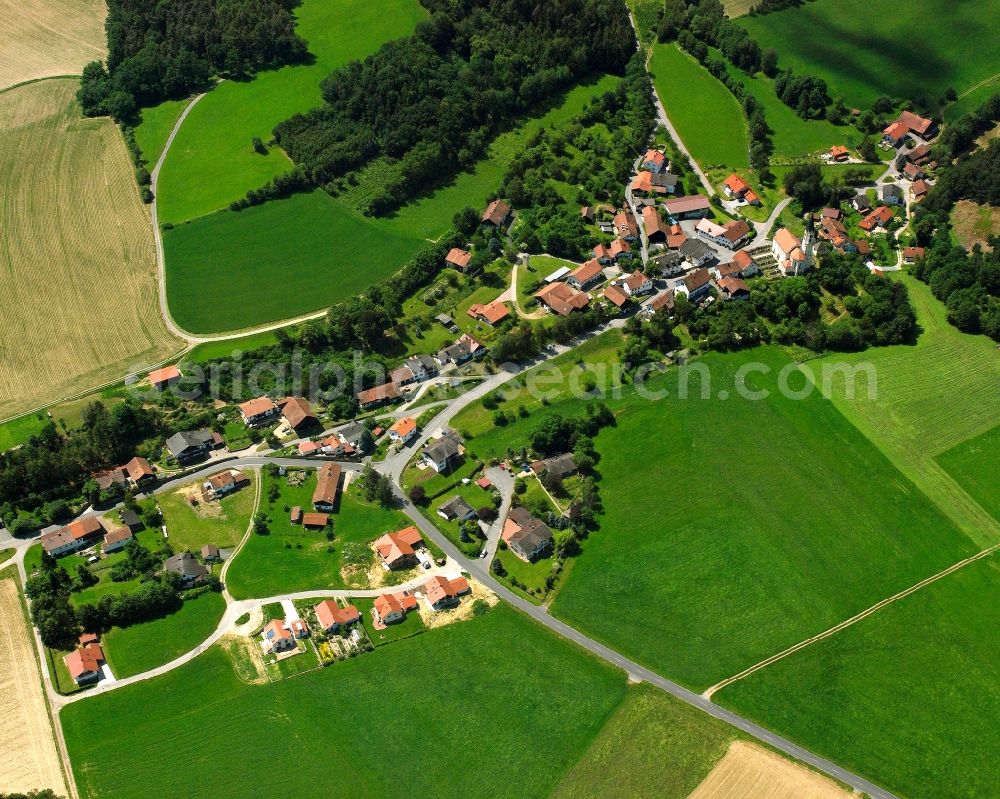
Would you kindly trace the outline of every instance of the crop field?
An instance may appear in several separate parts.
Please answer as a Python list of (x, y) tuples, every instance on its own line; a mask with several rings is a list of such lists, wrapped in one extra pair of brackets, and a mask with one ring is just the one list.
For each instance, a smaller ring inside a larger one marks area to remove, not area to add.
[[(200, 484), (190, 482), (169, 493), (161, 494), (158, 499), (168, 531), (170, 544), (175, 551), (190, 550), (197, 553), (207, 543), (222, 548), (233, 547), (241, 540), (247, 529), (254, 509), (255, 485), (248, 485), (231, 495), (214, 502), (203, 502), (200, 495)], [(191, 505), (187, 498), (193, 494), (198, 498), (198, 505)], [(251, 473), (247, 473), (253, 482), (258, 478)]]
[[(61, 714), (81, 796), (89, 799), (112, 794), (123, 799), (153, 795), (167, 799), (219, 793), (232, 797), (314, 795), (318, 785), (328, 797), (433, 795), (445, 799), (483, 793), (498, 797), (546, 797), (581, 754), (626, 693), (621, 673), (597, 661), (502, 605), (481, 617), (428, 632), (320, 670), (260, 687), (241, 682), (225, 652), (217, 647), (168, 675), (70, 705)], [(267, 759), (295, 768), (260, 768), (260, 752), (235, 745), (248, 740), (267, 741)], [(183, 763), (185, 768), (163, 769), (163, 762)], [(523, 757), (525, 742), (531, 742), (531, 757)], [(352, 765), (330, 771), (336, 763)]]
[(741, 107), (729, 90), (694, 59), (674, 44), (658, 44), (653, 47), (653, 54), (650, 69), (658, 94), (670, 119), (685, 145), (702, 168), (720, 167), (747, 168), (749, 164), (746, 124)]
[(1000, 525), (934, 460), (938, 455), (993, 428), (1000, 417), (1000, 394), (995, 390), (1000, 376), (1000, 353), (989, 338), (961, 333), (947, 322), (943, 305), (935, 299), (926, 285), (903, 274), (922, 332), (916, 345), (873, 349), (862, 353), (834, 355), (809, 365), (820, 369), (823, 363), (870, 364), (875, 368), (878, 389), (875, 398), (870, 398), (862, 380), (852, 399), (848, 394), (844, 380), (833, 380), (830, 389), (832, 401), (851, 422), (892, 460), (898, 469), (956, 522), (971, 539), (983, 547), (1000, 540)]
[(996, 427), (991, 430), (967, 441), (937, 456), (936, 461), (969, 495), (998, 520), (1000, 520), (1000, 427)]
[(147, 213), (140, 200), (128, 156), (119, 131), (108, 119), (82, 120), (74, 98), (78, 82), (68, 79), (39, 82), (0, 93), (0, 188), (6, 200), (0, 208), (0, 259), (6, 272), (0, 288), (0, 306), (4, 311), (0, 325), (0, 417), (12, 414), (107, 380), (123, 376), (130, 367), (154, 363), (180, 348), (163, 327), (157, 304), (153, 238)]
[(1000, 736), (995, 720), (1000, 714), (1000, 607), (1000, 562), (996, 555), (976, 562), (891, 605), (814, 646), (810, 646), (720, 691), (714, 698), (854, 771), (869, 777), (901, 796), (991, 797), (996, 795), (996, 752)]
[(0, 89), (30, 80), (46, 77), (79, 74), (87, 62), (104, 59), (106, 53), (104, 22), (107, 9), (104, 0), (0, 0)]
[(164, 232), (167, 267), (167, 294), (173, 317), (180, 326), (192, 332), (207, 333), (234, 330), (315, 311), (355, 295), (373, 283), (394, 273), (423, 243), (415, 237), (386, 231), (383, 227), (352, 212), (320, 190), (236, 212), (226, 211), (207, 216)]
[(48, 788), (61, 795), (67, 793), (45, 695), (43, 691), (33, 639), (26, 618), (17, 581), (11, 577), (0, 580), (0, 629), (3, 633), (0, 643), (0, 696), (5, 711), (0, 729), (0, 746), (4, 755), (0, 758), (0, 784), (5, 792), (26, 792), (30, 790)]
[(267, 155), (256, 154), (251, 144), (254, 136), (268, 142), (277, 123), (321, 104), (320, 82), (335, 68), (375, 52), (383, 43), (408, 35), (427, 13), (416, 0), (388, 0), (375, 4), (357, 0), (307, 0), (296, 9), (297, 31), (307, 42), (316, 62), (258, 74), (254, 79), (246, 82), (226, 81), (218, 85), (191, 111), (174, 142), (159, 179), (159, 210), (161, 221), (175, 223), (220, 209), (290, 168), (290, 161), (279, 148), (272, 148)]
[[(906, 97), (935, 106), (939, 105), (947, 88), (952, 87), (960, 92), (1000, 71), (1000, 42), (988, 20), (996, 14), (993, 0), (971, 0), (958, 4), (943, 0), (926, 0), (903, 7), (887, 2), (870, 3), (863, 0), (819, 0), (758, 17), (743, 17), (740, 22), (763, 48), (777, 49), (781, 66), (825, 78), (832, 97), (843, 97), (848, 105), (869, 106), (878, 96)], [(926, 37), (929, 23), (933, 26), (934, 36)]]

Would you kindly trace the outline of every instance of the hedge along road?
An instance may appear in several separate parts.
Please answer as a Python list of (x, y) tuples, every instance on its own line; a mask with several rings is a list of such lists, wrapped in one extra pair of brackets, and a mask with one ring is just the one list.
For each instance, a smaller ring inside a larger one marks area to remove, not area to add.
[(168, 306), (166, 288), (166, 268), (162, 235), (158, 218), (157, 199), (159, 174), (174, 141), (183, 123), (196, 104), (204, 98), (207, 93), (201, 93), (193, 98), (178, 118), (170, 132), (151, 174), (151, 190), (153, 197), (151, 205), (151, 221), (153, 229), (158, 277), (158, 288), (160, 312), (166, 326), (171, 333), (187, 342), (190, 348), (199, 343), (237, 339), (251, 334), (265, 332), (325, 316), (326, 311), (319, 311), (293, 318), (273, 322), (260, 326), (226, 333), (207, 335), (195, 335), (181, 328), (172, 317)]

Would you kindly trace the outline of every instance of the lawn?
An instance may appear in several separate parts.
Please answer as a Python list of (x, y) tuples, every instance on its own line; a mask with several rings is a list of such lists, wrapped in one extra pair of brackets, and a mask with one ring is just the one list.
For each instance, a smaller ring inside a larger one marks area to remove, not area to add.
[(965, 442), (937, 456), (936, 461), (968, 494), (996, 519), (1000, 520), (1000, 427), (996, 427), (991, 430)]
[(384, 226), (347, 209), (324, 192), (319, 190), (236, 212), (222, 211), (163, 232), (167, 264), (167, 293), (171, 311), (178, 324), (191, 332), (206, 333), (234, 330), (316, 311), (364, 291), (369, 285), (394, 273), (420, 248), (422, 241), (412, 236), (387, 230)]
[(994, 797), (997, 785), (996, 750), (1000, 742), (1000, 730), (994, 721), (1000, 716), (1000, 610), (1000, 562), (995, 555), (968, 566), (823, 641), (774, 664), (716, 694), (715, 699), (886, 787), (901, 796)]
[[(623, 675), (504, 606), (484, 616), (445, 627), (296, 678), (260, 687), (240, 682), (227, 655), (217, 647), (170, 674), (72, 705), (60, 715), (81, 796), (87, 799), (110, 795), (127, 799), (152, 795), (165, 799), (216, 794), (238, 797), (314, 795), (318, 786), (330, 797), (433, 796), (443, 799), (485, 795), (523, 799), (547, 797), (588, 746), (625, 694)], [(240, 741), (266, 741), (266, 758), (295, 768), (260, 768), (261, 750), (238, 746)], [(331, 763), (352, 765), (331, 774)], [(164, 770), (163, 763), (183, 763), (184, 767)]]
[(372, 643), (377, 647), (407, 638), (425, 632), (426, 628), (418, 612), (414, 611), (407, 614), (404, 620), (398, 623), (389, 625), (383, 630), (373, 629), (371, 612), (374, 602), (372, 598), (359, 597), (351, 600), (360, 613)]
[(198, 506), (192, 506), (187, 499), (188, 493), (197, 487), (191, 484), (184, 485), (172, 492), (160, 495), (158, 499), (168, 531), (169, 541), (175, 551), (189, 550), (196, 553), (207, 543), (222, 548), (232, 548), (241, 540), (247, 529), (254, 510), (256, 476), (249, 472), (251, 484), (217, 502), (204, 502), (199, 498)]
[(104, 650), (113, 674), (119, 679), (143, 672), (168, 662), (199, 645), (215, 630), (225, 610), (225, 602), (220, 593), (208, 592), (190, 600), (185, 601), (177, 612), (159, 619), (138, 624), (125, 628), (114, 628), (103, 636)]
[(947, 322), (944, 308), (924, 284), (904, 274), (900, 278), (908, 288), (922, 331), (916, 345), (873, 349), (858, 354), (829, 356), (819, 363), (870, 364), (876, 369), (878, 392), (873, 400), (863, 389), (848, 397), (843, 381), (834, 380), (830, 389), (833, 402), (850, 421), (892, 460), (899, 470), (922, 490), (976, 542), (984, 546), (1000, 540), (1000, 526), (935, 459), (938, 455), (995, 427), (1000, 414), (1000, 395), (995, 388), (1000, 377), (1000, 354), (989, 338), (961, 333)]
[(653, 46), (653, 55), (650, 66), (656, 89), (668, 115), (684, 144), (703, 169), (716, 166), (746, 169), (749, 165), (745, 117), (738, 102), (728, 89), (693, 58), (679, 49), (676, 44), (658, 44)]
[(146, 108), (141, 111), (141, 122), (135, 129), (135, 139), (148, 170), (152, 171), (165, 145), (170, 133), (184, 109), (189, 103), (191, 99), (186, 98), (178, 100), (167, 100), (156, 106)]
[[(992, 0), (971, 0), (958, 4), (942, 0), (897, 5), (887, 2), (873, 3), (862, 0), (817, 0), (785, 10), (756, 17), (743, 17), (739, 21), (763, 48), (776, 48), (781, 66), (826, 79), (832, 96), (842, 96), (849, 105), (870, 106), (878, 96), (905, 97), (937, 106), (949, 86), (960, 92), (1000, 71), (1000, 43), (993, 26), (983, 23), (996, 13)], [(927, 37), (928, 26), (932, 27), (935, 35)]]
[[(251, 143), (254, 136), (268, 142), (276, 124), (321, 104), (320, 82), (335, 68), (373, 53), (385, 42), (408, 35), (427, 13), (416, 0), (386, 0), (375, 5), (358, 0), (308, 0), (296, 9), (297, 33), (307, 41), (315, 63), (259, 73), (254, 79), (243, 82), (228, 80), (217, 85), (189, 114), (174, 141), (160, 175), (158, 206), (161, 221), (176, 223), (216, 211), (289, 169), (290, 161), (278, 147), (271, 147), (267, 155), (256, 154)], [(153, 139), (154, 135), (143, 133), (143, 139)]]
[[(339, 508), (333, 516), (334, 541), (329, 542), (323, 531), (308, 530), (300, 525), (292, 525), (286, 507), (299, 506), (307, 513), (312, 509), (312, 495), (316, 485), (315, 469), (306, 469), (309, 478), (300, 486), (290, 486), (285, 477), (273, 477), (265, 472), (261, 508), (270, 519), (268, 535), (252, 534), (227, 571), (227, 586), (235, 598), (264, 597), (310, 589), (346, 587), (348, 578), (364, 582), (364, 574), (374, 557), (367, 544), (384, 533), (405, 527), (410, 523), (403, 514), (365, 502), (355, 490), (341, 496)], [(272, 482), (279, 484), (279, 498), (272, 502), (267, 499)]]
[(40, 431), (48, 421), (44, 413), (33, 413), (10, 420), (0, 425), (0, 452), (27, 442), (30, 437)]
[[(691, 400), (677, 400), (678, 369), (666, 375), (667, 399), (647, 402), (626, 385), (619, 400), (607, 399), (618, 423), (598, 435), (600, 490), (605, 512), (551, 606), (554, 614), (641, 662), (691, 686), (704, 687), (836, 623), (970, 554), (975, 547), (818, 392), (798, 401), (777, 392), (776, 377), (789, 361), (777, 348), (762, 348), (736, 355), (710, 355), (698, 362), (711, 371), (713, 399), (700, 400), (699, 377), (691, 378)], [(547, 409), (501, 427), (492, 427), (490, 412), (475, 405), (453, 421), (474, 436), (467, 444), (480, 458), (503, 453), (507, 446), (521, 447), (544, 413), (580, 414), (585, 401), (553, 397)], [(772, 392), (764, 402), (719, 398), (716, 392), (732, 390), (737, 369), (759, 363), (769, 374), (748, 379)]]

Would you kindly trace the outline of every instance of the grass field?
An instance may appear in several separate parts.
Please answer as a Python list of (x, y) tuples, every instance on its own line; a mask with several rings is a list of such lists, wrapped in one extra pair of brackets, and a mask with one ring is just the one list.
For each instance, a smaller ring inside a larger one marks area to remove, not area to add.
[(942, 116), (946, 122), (953, 121), (959, 117), (976, 109), (1000, 89), (1000, 75), (996, 75), (991, 79), (987, 79), (978, 85), (963, 92), (956, 101), (945, 106), (942, 111)]
[(233, 358), (238, 353), (245, 353), (266, 346), (270, 346), (278, 342), (274, 331), (267, 331), (238, 338), (203, 343), (197, 345), (183, 357), (184, 362), (195, 364), (202, 364), (220, 358)]
[(653, 54), (650, 69), (658, 94), (670, 119), (685, 145), (702, 168), (720, 167), (747, 168), (749, 164), (745, 117), (738, 102), (728, 89), (693, 58), (679, 49), (676, 44), (658, 44), (653, 46)]
[[(334, 541), (329, 543), (323, 531), (307, 530), (300, 525), (291, 525), (286, 507), (301, 506), (306, 513), (312, 509), (311, 497), (316, 485), (315, 469), (308, 469), (308, 480), (300, 486), (289, 486), (285, 478), (273, 478), (265, 472), (261, 508), (270, 518), (269, 535), (252, 534), (227, 572), (227, 584), (234, 597), (240, 598), (273, 596), (278, 594), (320, 588), (346, 587), (344, 567), (355, 566), (360, 583), (365, 584), (364, 574), (374, 557), (367, 544), (384, 533), (404, 527), (410, 522), (401, 513), (369, 504), (350, 489), (341, 496), (339, 508), (333, 516)], [(269, 487), (275, 479), (281, 492), (277, 501), (268, 502)]]
[(1000, 714), (1000, 611), (1000, 561), (994, 556), (969, 566), (888, 607), (861, 622), (723, 689), (715, 698), (858, 773), (864, 774), (901, 796), (991, 797), (996, 795), (995, 752), (1000, 740), (995, 720)]
[(181, 347), (164, 329), (157, 307), (153, 239), (146, 210), (140, 201), (128, 155), (118, 129), (107, 119), (83, 120), (74, 98), (77, 80), (46, 80), (0, 94), (0, 185), (7, 201), (0, 208), (0, 263), (4, 263), (4, 279), (0, 285), (0, 305), (4, 310), (0, 327), (0, 417), (26, 410), (124, 374), (129, 368), (154, 363)]
[(935, 458), (938, 463), (976, 502), (1000, 521), (1000, 427), (996, 427), (991, 430), (942, 453)]
[[(623, 676), (503, 606), (484, 616), (419, 635), (327, 668), (269, 685), (255, 687), (239, 681), (226, 654), (217, 647), (171, 674), (66, 707), (61, 718), (82, 798), (112, 795), (126, 799), (154, 794), (162, 799), (222, 793), (228, 797), (315, 795), (318, 785), (328, 797), (431, 795), (445, 799), (484, 794), (521, 799), (547, 796), (584, 750), (625, 694)], [(262, 757), (296, 768), (259, 768)], [(264, 750), (240, 747), (239, 741), (267, 741)], [(185, 764), (164, 773), (163, 762)]]
[(103, 636), (104, 650), (113, 674), (119, 679), (143, 672), (168, 662), (199, 645), (215, 630), (225, 610), (225, 602), (221, 594), (209, 592), (190, 600), (185, 601), (177, 612), (163, 618), (123, 628), (114, 628)]
[(33, 435), (39, 432), (48, 421), (44, 414), (38, 414), (32, 413), (12, 420), (0, 425), (0, 452), (24, 443)]
[[(833, 96), (842, 96), (849, 105), (868, 106), (879, 96), (908, 97), (937, 107), (949, 86), (960, 92), (1000, 71), (1000, 41), (985, 22), (996, 10), (991, 0), (970, 0), (957, 5), (946, 0), (932, 0), (900, 6), (886, 2), (873, 3), (862, 0), (817, 0), (788, 9), (756, 17), (743, 17), (740, 22), (763, 48), (776, 48), (781, 66), (825, 78)], [(926, 37), (928, 23), (933, 25), (934, 37)], [(923, 44), (918, 49), (912, 46), (917, 40)]]
[(833, 381), (831, 395), (834, 403), (854, 425), (892, 460), (899, 470), (941, 508), (978, 544), (985, 546), (1000, 540), (1000, 525), (934, 460), (938, 455), (993, 428), (1000, 417), (1000, 394), (995, 390), (1000, 374), (1000, 353), (988, 338), (961, 333), (947, 322), (943, 305), (935, 299), (926, 285), (904, 274), (900, 279), (907, 285), (922, 331), (916, 345), (873, 349), (853, 355), (831, 356), (825, 360), (851, 364), (870, 363), (875, 367), (878, 379), (877, 397), (870, 400), (864, 389), (849, 399), (842, 381)]
[(104, 59), (106, 53), (104, 23), (107, 8), (104, 0), (0, 0), (0, 89), (29, 80), (52, 76), (79, 74), (87, 62)]
[[(162, 510), (171, 546), (176, 551), (190, 550), (196, 553), (207, 543), (222, 548), (234, 547), (245, 534), (254, 510), (255, 486), (251, 484), (217, 502), (202, 503), (198, 485), (190, 483), (179, 487), (174, 491), (160, 495), (158, 501)], [(186, 498), (193, 492), (198, 493), (199, 504), (193, 507)], [(256, 475), (248, 473), (253, 481), (257, 479)]]
[(156, 106), (143, 109), (141, 113), (142, 121), (135, 129), (136, 142), (150, 172), (156, 163), (177, 120), (190, 101), (189, 99), (165, 101)]
[(234, 330), (312, 312), (359, 293), (373, 283), (394, 273), (421, 245), (419, 238), (391, 232), (351, 211), (320, 190), (237, 212), (226, 211), (204, 217), (164, 232), (167, 267), (167, 293), (172, 315), (178, 324), (191, 332), (206, 333)]
[(977, 243), (985, 250), (991, 249), (988, 243), (989, 237), (1000, 234), (1000, 208), (986, 205), (980, 205), (970, 200), (959, 200), (955, 205), (950, 216), (953, 227), (954, 234), (960, 244), (967, 250), (971, 251)]
[(409, 612), (403, 621), (398, 623), (389, 625), (383, 630), (376, 630), (372, 625), (372, 616), (371, 612), (374, 602), (372, 598), (359, 597), (350, 600), (358, 609), (373, 644), (377, 647), (398, 641), (421, 633), (426, 631), (426, 627), (418, 612)]

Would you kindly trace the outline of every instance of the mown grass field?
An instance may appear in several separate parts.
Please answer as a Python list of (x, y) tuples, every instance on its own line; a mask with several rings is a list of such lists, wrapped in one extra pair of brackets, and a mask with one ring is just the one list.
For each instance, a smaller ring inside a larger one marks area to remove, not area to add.
[(104, 0), (0, 0), (0, 89), (29, 80), (45, 77), (79, 74), (87, 62), (104, 59), (106, 53), (104, 25), (107, 8)]
[(219, 358), (233, 358), (237, 355), (277, 343), (277, 339), (273, 330), (249, 335), (243, 337), (202, 343), (197, 345), (184, 356), (184, 362), (192, 364), (203, 364)]
[(1000, 738), (995, 720), (1000, 714), (1000, 622), (1000, 561), (995, 555), (968, 566), (823, 641), (774, 664), (720, 691), (715, 699), (886, 787), (901, 796), (991, 797), (996, 795), (996, 751)]
[(169, 662), (180, 655), (193, 649), (205, 640), (216, 628), (225, 610), (225, 602), (221, 594), (209, 592), (190, 600), (185, 601), (177, 612), (162, 618), (124, 628), (114, 628), (103, 636), (104, 650), (113, 673), (118, 679), (146, 671)]
[(159, 211), (162, 222), (178, 222), (218, 210), (290, 168), (290, 161), (280, 149), (272, 148), (267, 156), (258, 155), (251, 146), (254, 135), (268, 142), (277, 123), (321, 104), (320, 82), (335, 68), (375, 52), (385, 42), (408, 35), (426, 12), (416, 0), (389, 0), (375, 5), (359, 0), (308, 0), (296, 9), (297, 31), (307, 42), (316, 62), (262, 73), (247, 82), (226, 81), (218, 85), (191, 111), (174, 142), (159, 179)]
[(996, 75), (992, 79), (988, 79), (973, 88), (966, 90), (955, 102), (947, 104), (942, 110), (942, 116), (946, 122), (953, 121), (959, 117), (976, 109), (1000, 89), (1000, 75)]
[(33, 435), (39, 432), (48, 421), (44, 414), (36, 414), (32, 413), (9, 421), (0, 426), (0, 452), (24, 443)]
[(237, 212), (226, 211), (207, 216), (164, 232), (167, 267), (167, 294), (172, 315), (180, 326), (192, 332), (207, 333), (241, 329), (318, 310), (364, 291), (370, 284), (395, 272), (421, 245), (420, 239), (400, 233), (393, 233), (351, 211), (319, 190)]
[(654, 44), (650, 69), (658, 94), (670, 119), (688, 150), (703, 169), (720, 166), (746, 169), (749, 165), (746, 124), (741, 107), (729, 90), (694, 59), (674, 44)]
[(1000, 71), (1000, 40), (988, 20), (995, 17), (995, 4), (988, 0), (970, 0), (959, 4), (938, 0), (900, 5), (884, 2), (873, 3), (862, 0), (818, 0), (758, 17), (742, 17), (740, 22), (763, 48), (772, 47), (778, 51), (780, 64), (801, 73), (817, 74), (828, 82), (832, 96), (842, 96), (849, 105), (869, 106), (879, 96), (906, 97), (938, 106), (948, 86), (960, 92)]
[(955, 521), (972, 540), (983, 547), (1000, 540), (1000, 526), (935, 459), (940, 454), (995, 427), (1000, 414), (1000, 395), (995, 388), (1000, 377), (1000, 353), (988, 338), (961, 333), (947, 322), (943, 305), (934, 298), (927, 286), (906, 274), (899, 278), (906, 284), (922, 330), (916, 345), (873, 349), (861, 353), (830, 356), (809, 366), (820, 369), (824, 363), (871, 364), (877, 373), (877, 396), (870, 399), (862, 380), (852, 399), (843, 380), (834, 379), (829, 388), (834, 405), (868, 438), (890, 458), (899, 470)]
[(46, 80), (0, 93), (0, 186), (6, 201), (0, 206), (0, 263), (4, 263), (4, 278), (0, 286), (0, 353), (0, 418), (30, 409), (110, 379), (122, 378), (128, 369), (156, 362), (181, 348), (163, 326), (157, 306), (153, 238), (148, 215), (140, 200), (129, 159), (119, 131), (108, 119), (82, 120), (74, 98), (77, 80)]
[[(165, 799), (221, 793), (228, 797), (313, 796), (319, 784), (324, 795), (335, 797), (432, 795), (444, 799), (482, 795), (523, 799), (548, 796), (569, 767), (576, 762), (626, 693), (623, 676), (504, 606), (484, 616), (419, 635), (327, 668), (264, 686), (249, 686), (238, 679), (226, 654), (217, 647), (169, 675), (71, 705), (62, 714), (65, 736), (82, 798), (112, 795), (126, 799), (154, 794)], [(240, 746), (240, 741), (266, 741), (265, 748)], [(264, 760), (296, 767), (260, 768)], [(185, 767), (164, 769), (163, 762), (182, 763)]]
[(189, 103), (190, 99), (166, 100), (157, 106), (141, 109), (141, 122), (135, 129), (136, 142), (149, 170), (152, 171), (165, 145), (170, 133), (184, 109)]
[(942, 453), (935, 458), (938, 463), (976, 502), (1000, 521), (1000, 427), (996, 427), (991, 430)]
[[(253, 513), (256, 493), (254, 482), (259, 478), (251, 472), (246, 472), (252, 483), (217, 502), (203, 503), (199, 495), (199, 505), (192, 506), (186, 497), (198, 487), (190, 483), (180, 486), (174, 491), (160, 495), (158, 501), (162, 510), (171, 546), (177, 553), (187, 549), (196, 553), (207, 543), (222, 548), (233, 547), (241, 540), (246, 531)], [(221, 471), (232, 464), (220, 466)]]

